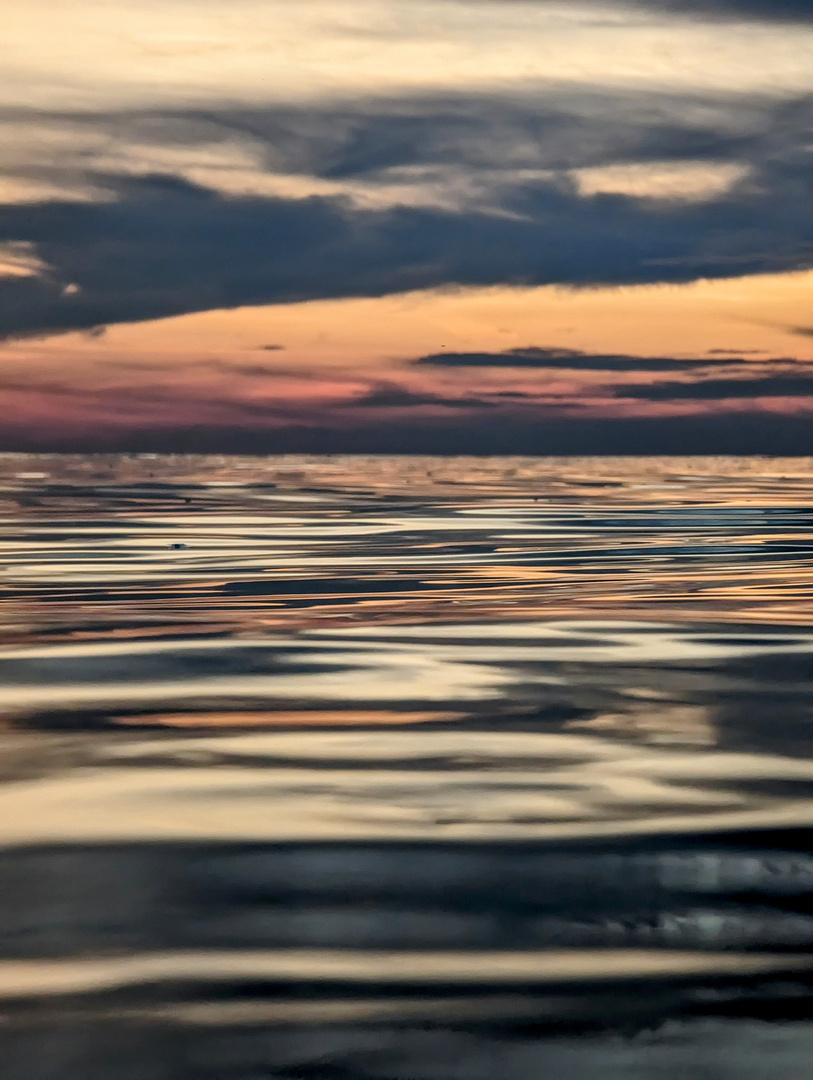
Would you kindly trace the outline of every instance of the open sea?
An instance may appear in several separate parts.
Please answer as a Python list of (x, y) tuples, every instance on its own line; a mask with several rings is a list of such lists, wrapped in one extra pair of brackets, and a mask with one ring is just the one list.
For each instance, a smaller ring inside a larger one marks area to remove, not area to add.
[(757, 458), (548, 458), (80, 456), (0, 454), (0, 1077), (21, 1080), (810, 1080), (813, 1055), (813, 460)]

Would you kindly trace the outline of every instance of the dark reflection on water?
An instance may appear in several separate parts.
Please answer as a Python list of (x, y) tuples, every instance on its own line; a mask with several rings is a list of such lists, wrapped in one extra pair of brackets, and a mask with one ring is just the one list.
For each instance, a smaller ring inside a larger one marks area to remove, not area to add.
[(813, 462), (764, 459), (97, 458), (3, 455), (0, 464), (0, 1072), (11, 1080), (120, 1080), (283, 1077), (334, 1080), (536, 1080), (541, 1077), (806, 1079), (813, 1050), (813, 519), (808, 488)]

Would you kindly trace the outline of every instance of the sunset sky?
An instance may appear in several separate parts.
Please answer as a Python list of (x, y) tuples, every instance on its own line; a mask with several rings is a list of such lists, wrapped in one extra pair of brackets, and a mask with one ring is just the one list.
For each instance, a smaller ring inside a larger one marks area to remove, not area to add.
[(0, 84), (0, 450), (497, 453), (813, 453), (813, 2), (807, 0), (99, 0), (0, 0), (5, 45)]

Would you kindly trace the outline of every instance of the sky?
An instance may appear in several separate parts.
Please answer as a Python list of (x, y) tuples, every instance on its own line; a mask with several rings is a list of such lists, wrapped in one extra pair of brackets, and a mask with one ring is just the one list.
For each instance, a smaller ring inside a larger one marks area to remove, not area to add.
[(487, 453), (530, 454), (813, 454), (813, 2), (806, 0), (170, 0), (0, 0), (5, 51), (0, 73), (0, 451)]

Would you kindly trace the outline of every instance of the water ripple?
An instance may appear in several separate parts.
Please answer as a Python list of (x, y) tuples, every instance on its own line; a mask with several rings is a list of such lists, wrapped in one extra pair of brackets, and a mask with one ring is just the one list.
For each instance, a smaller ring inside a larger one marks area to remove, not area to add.
[(806, 1077), (813, 1026), (813, 513), (808, 492), (813, 461), (772, 459), (286, 458), (0, 455), (0, 990), (4, 1027), (0, 1071), (14, 1080), (280, 1077), (337, 1080), (535, 1079), (541, 1075), (681, 1078), (716, 1060), (714, 1077), (758, 1079), (752, 1062), (769, 1054), (774, 1077)]

